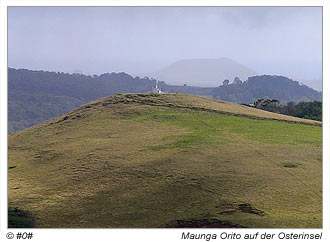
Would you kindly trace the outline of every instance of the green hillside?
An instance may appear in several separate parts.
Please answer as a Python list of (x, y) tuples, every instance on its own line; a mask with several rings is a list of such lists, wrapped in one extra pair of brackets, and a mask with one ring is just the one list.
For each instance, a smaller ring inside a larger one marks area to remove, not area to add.
[(69, 113), (9, 136), (8, 141), (8, 181), (9, 223), (11, 227), (84, 228), (103, 228), (204, 227), (295, 228), (322, 228), (322, 128), (320, 122), (272, 113), (239, 105), (183, 94), (126, 94), (104, 98), (80, 107)]
[[(155, 85), (155, 80), (147, 77), (133, 77), (125, 73), (106, 73), (99, 75), (93, 75), (71, 74), (60, 72), (38, 71), (8, 68), (8, 134), (12, 134), (19, 131), (71, 111), (79, 106), (101, 98), (113, 95), (119, 93), (141, 93), (150, 92)], [(218, 88), (207, 87), (198, 87), (183, 85), (168, 85), (160, 79), (159, 84), (163, 91), (170, 93), (185, 93), (237, 103), (252, 103), (261, 98), (274, 98), (279, 100), (283, 104), (290, 101), (301, 102), (305, 102), (322, 99), (322, 93), (316, 91), (310, 88), (288, 78), (279, 76), (265, 76), (256, 76), (249, 78), (245, 82), (237, 81), (232, 84), (219, 86)], [(309, 118), (314, 118), (314, 116), (297, 114), (293, 113), (293, 116)], [(208, 78), (200, 74), (198, 78)], [(317, 115), (322, 116), (319, 111)]]
[[(91, 101), (118, 93), (141, 93), (151, 91), (155, 84), (155, 80), (147, 77), (142, 78), (138, 77), (133, 77), (125, 73), (106, 73), (99, 75), (90, 76), (75, 73), (71, 74), (61, 72), (35, 71), (24, 69), (20, 69), (8, 68), (8, 134), (12, 134), (19, 131), (63, 114)], [(158, 84), (167, 92), (180, 92), (206, 96), (211, 96), (213, 88), (209, 88), (174, 86), (166, 85), (163, 81)]]

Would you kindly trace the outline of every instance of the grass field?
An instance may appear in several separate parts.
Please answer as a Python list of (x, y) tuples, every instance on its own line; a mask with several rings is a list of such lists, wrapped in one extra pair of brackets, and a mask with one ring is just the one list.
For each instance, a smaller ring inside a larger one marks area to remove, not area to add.
[[(238, 105), (214, 101), (194, 96), (179, 94), (153, 95), (137, 95), (129, 94), (107, 98), (82, 106), (70, 113), (10, 136), (8, 140), (8, 188), (11, 225), (20, 220), (16, 225), (57, 228), (70, 227), (100, 228), (121, 227), (221, 227), (314, 228), (322, 226), (322, 130), (321, 123), (266, 112)], [(20, 215), (24, 211), (29, 214), (28, 222), (22, 223)]]

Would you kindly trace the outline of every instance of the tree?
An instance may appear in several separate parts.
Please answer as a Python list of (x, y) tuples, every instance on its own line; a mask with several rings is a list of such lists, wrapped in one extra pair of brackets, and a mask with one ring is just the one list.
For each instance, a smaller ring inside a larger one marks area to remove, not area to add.
[[(256, 76), (250, 77), (245, 81), (241, 84), (237, 85), (232, 84), (226, 85), (221, 83), (219, 87), (215, 88), (213, 92), (213, 96), (221, 97), (223, 101), (235, 102), (242, 103), (253, 103), (256, 99), (261, 98), (275, 98), (281, 101), (281, 103), (286, 103), (290, 101), (299, 102), (305, 101), (306, 102), (316, 100), (322, 100), (322, 93), (314, 90), (308, 87), (299, 85), (299, 83), (292, 80), (288, 78), (279, 76), (274, 76), (264, 75), (262, 76)], [(235, 83), (240, 83), (237, 78)]]
[(264, 99), (257, 99), (254, 103), (254, 107), (268, 111), (275, 112), (279, 111), (279, 100), (275, 99), (271, 99), (268, 98)]
[(235, 77), (233, 84), (238, 85), (238, 84), (242, 84), (243, 83), (240, 79), (239, 77)]
[(229, 85), (229, 80), (227, 79), (226, 78), (223, 82), (223, 86), (225, 86)]
[(280, 101), (277, 99), (271, 99), (271, 103), (276, 106), (279, 105)]
[(262, 102), (263, 103), (265, 99), (261, 98), (259, 99), (257, 99), (254, 103), (254, 107), (259, 108), (263, 107), (262, 106)]

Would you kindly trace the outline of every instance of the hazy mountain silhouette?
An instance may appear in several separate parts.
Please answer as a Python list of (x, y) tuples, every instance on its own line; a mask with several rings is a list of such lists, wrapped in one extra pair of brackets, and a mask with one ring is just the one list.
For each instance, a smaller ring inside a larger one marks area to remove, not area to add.
[(196, 86), (211, 86), (216, 87), (220, 85), (224, 79), (233, 80), (236, 76), (245, 81), (248, 77), (256, 75), (256, 72), (228, 58), (220, 58), (218, 59), (187, 59), (178, 61), (166, 67), (159, 71), (152, 73), (147, 74), (148, 76), (164, 81), (168, 84), (172, 84), (181, 85), (186, 84)]

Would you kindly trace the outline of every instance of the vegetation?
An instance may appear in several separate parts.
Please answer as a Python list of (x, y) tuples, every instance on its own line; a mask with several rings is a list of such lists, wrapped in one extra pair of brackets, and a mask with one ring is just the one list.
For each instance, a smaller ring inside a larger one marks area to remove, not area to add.
[[(293, 103), (292, 107), (293, 105), (292, 115), (298, 117), (315, 120), (322, 121), (322, 102), (313, 101), (315, 102), (310, 102), (304, 103), (306, 102), (299, 103), (295, 105)], [(289, 114), (291, 110), (290, 109), (290, 104), (289, 104), (286, 106), (287, 112), (290, 116), (292, 114)]]
[(20, 94), (15, 98), (11, 95), (8, 104), (8, 133), (14, 133), (27, 127), (30, 127), (39, 123), (67, 112), (87, 102), (83, 99), (80, 99), (63, 96), (58, 96), (47, 94), (40, 95), (36, 94)]
[[(125, 73), (107, 73), (100, 75), (89, 76), (80, 74), (69, 74), (60, 72), (36, 71), (8, 68), (8, 133), (11, 134), (49, 119), (72, 110), (81, 105), (100, 98), (113, 95), (117, 93), (139, 93), (151, 91), (155, 84), (155, 80), (147, 77), (141, 78), (137, 77), (133, 77)], [(214, 96), (214, 98), (237, 103), (248, 103), (252, 102), (258, 98), (276, 98), (282, 102), (297, 101), (320, 100), (322, 94), (306, 86), (302, 86), (295, 82), (284, 77), (257, 76), (249, 78), (246, 82), (242, 82), (239, 78), (235, 78), (233, 84), (229, 84), (229, 80), (225, 80), (220, 88), (209, 88), (195, 87), (184, 85), (180, 86), (168, 85), (164, 82), (160, 82), (159, 84), (163, 91), (171, 93), (185, 93), (208, 97)], [(298, 117), (308, 117), (299, 115)]]
[(228, 84), (228, 80), (225, 80), (222, 85), (217, 88), (213, 89), (213, 98), (231, 102), (239, 103), (243, 103), (247, 104), (252, 103), (256, 100), (261, 98), (268, 99), (277, 99), (282, 103), (286, 103), (292, 101), (296, 102), (309, 101), (322, 101), (322, 94), (309, 87), (305, 85), (301, 85), (297, 82), (283, 76), (277, 76), (263, 75), (261, 76), (256, 76), (250, 77), (244, 82), (243, 82), (236, 78), (232, 84)]
[[(72, 110), (81, 105), (100, 98), (113, 95), (117, 93), (127, 93), (146, 92), (150, 91), (155, 84), (155, 80), (147, 77), (142, 78), (136, 77), (135, 78), (125, 73), (107, 73), (100, 75), (87, 76), (80, 74), (69, 74), (61, 72), (36, 71), (8, 68), (8, 133), (11, 134), (49, 119)], [(160, 81), (160, 85), (163, 90), (169, 92), (182, 92), (200, 95), (211, 95), (212, 88), (203, 88), (183, 86), (169, 86)]]
[(257, 108), (272, 112), (280, 113), (283, 114), (297, 117), (302, 118), (315, 120), (322, 121), (322, 102), (317, 101), (309, 102), (303, 102), (296, 104), (294, 102), (290, 102), (285, 105), (280, 105), (279, 101), (275, 99), (258, 99), (254, 104), (253, 106)]
[(31, 228), (35, 227), (35, 223), (34, 219), (30, 213), (28, 211), (20, 210), (17, 208), (9, 208), (8, 211), (8, 228)]
[(8, 141), (8, 166), (13, 168), (8, 170), (8, 207), (29, 211), (35, 220), (35, 226), (52, 228), (71, 227), (106, 228), (115, 227), (226, 227), (283, 228), (322, 227), (322, 163), (320, 159), (322, 152), (322, 130), (320, 122), (292, 117), (230, 103), (219, 102), (199, 97), (181, 94), (125, 94), (101, 99), (80, 107), (69, 113), (9, 136)]

